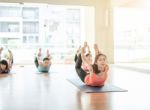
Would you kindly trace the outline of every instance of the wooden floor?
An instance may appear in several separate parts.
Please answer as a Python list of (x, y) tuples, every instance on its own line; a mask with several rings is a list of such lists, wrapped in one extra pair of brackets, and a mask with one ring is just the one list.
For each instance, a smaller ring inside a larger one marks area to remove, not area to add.
[(116, 67), (113, 65), (110, 66), (108, 82), (119, 87), (123, 88), (128, 90), (128, 92), (119, 92), (97, 93), (86, 93), (82, 92), (76, 87), (70, 83), (65, 79), (68, 77), (76, 77), (75, 71), (73, 65), (52, 65), (51, 69), (49, 74), (42, 74), (38, 73), (35, 67), (31, 65), (32, 66), (26, 66), (22, 67), (16, 66), (13, 67), (12, 74), (6, 75), (0, 75), (0, 110), (150, 110), (150, 73), (144, 73), (128, 69), (124, 69)]

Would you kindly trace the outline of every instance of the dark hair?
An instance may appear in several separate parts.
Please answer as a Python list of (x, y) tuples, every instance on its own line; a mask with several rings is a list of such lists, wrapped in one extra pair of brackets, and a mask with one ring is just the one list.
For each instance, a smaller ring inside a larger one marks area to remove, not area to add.
[(50, 59), (46, 57), (46, 58), (43, 59), (43, 61), (47, 60), (51, 60)]
[(98, 74), (99, 73), (102, 71), (98, 70), (98, 68), (97, 64), (94, 64), (92, 65), (94, 73)]
[(6, 65), (6, 69), (8, 69), (8, 62), (6, 60), (2, 60), (1, 59), (0, 64), (5, 65)]
[(105, 54), (100, 54), (96, 55), (94, 62), (94, 64), (95, 64), (100, 56), (105, 56), (103, 57), (107, 58)]
[(96, 55), (94, 62), (93, 66), (92, 64), (94, 72), (97, 74), (101, 72), (102, 71), (98, 70), (98, 67), (96, 63), (98, 59), (100, 56), (105, 56), (103, 57), (107, 58), (105, 54), (100, 54)]

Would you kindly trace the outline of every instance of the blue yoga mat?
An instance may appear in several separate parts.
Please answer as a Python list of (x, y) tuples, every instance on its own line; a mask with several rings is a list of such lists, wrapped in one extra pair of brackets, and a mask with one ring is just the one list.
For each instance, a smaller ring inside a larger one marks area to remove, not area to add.
[(127, 92), (127, 90), (121, 88), (113, 85), (111, 84), (106, 83), (104, 86), (98, 87), (88, 86), (86, 85), (78, 79), (67, 79), (67, 80), (77, 87), (82, 91), (86, 92), (87, 93), (95, 93), (110, 92)]

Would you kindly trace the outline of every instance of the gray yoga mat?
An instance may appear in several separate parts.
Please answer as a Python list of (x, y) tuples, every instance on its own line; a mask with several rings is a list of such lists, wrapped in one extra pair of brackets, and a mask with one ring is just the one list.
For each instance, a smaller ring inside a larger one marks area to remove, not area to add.
[(82, 91), (86, 92), (87, 93), (95, 93), (110, 92), (127, 92), (127, 90), (121, 88), (107, 83), (103, 86), (99, 87), (88, 86), (83, 83), (78, 79), (67, 79), (67, 80), (77, 87)]

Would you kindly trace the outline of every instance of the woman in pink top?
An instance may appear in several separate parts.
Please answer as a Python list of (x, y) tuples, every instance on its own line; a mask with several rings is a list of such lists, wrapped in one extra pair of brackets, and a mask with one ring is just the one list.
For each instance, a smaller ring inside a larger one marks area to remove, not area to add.
[(91, 68), (90, 73), (88, 76), (87, 74), (85, 78), (84, 81), (86, 85), (95, 86), (103, 86), (107, 78), (108, 66), (106, 63), (106, 56), (103, 54), (98, 54), (95, 59), (95, 63), (91, 66), (90, 64), (89, 67), (90, 68)]
[[(93, 65), (91, 61), (86, 59), (85, 52), (86, 45), (84, 45), (83, 49), (82, 47), (81, 55), (79, 55), (79, 56), (76, 63), (76, 71), (81, 80), (87, 85), (92, 86), (100, 86), (104, 85), (105, 81), (106, 81), (107, 77), (108, 66), (106, 62), (106, 55), (102, 54), (98, 49), (98, 46), (96, 45), (94, 45), (95, 52), (96, 56), (95, 54), (95, 60)], [(89, 71), (89, 74), (86, 74), (88, 73), (84, 71), (81, 66), (82, 62), (86, 65)]]

